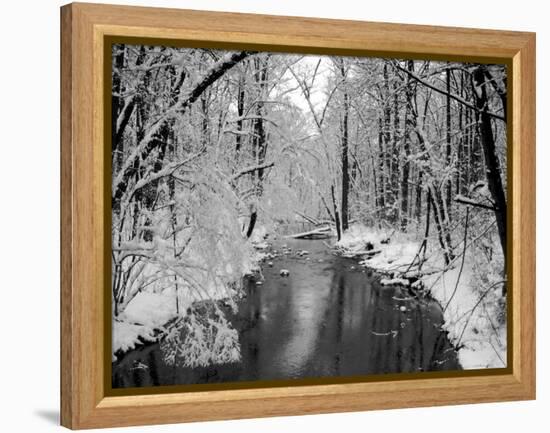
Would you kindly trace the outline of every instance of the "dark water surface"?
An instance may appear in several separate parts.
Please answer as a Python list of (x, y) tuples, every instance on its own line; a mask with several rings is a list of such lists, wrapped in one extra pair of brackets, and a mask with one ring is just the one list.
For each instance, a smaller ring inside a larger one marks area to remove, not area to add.
[[(113, 365), (113, 387), (133, 387), (146, 386), (328, 377), (461, 369), (456, 355), (441, 327), (443, 322), (441, 309), (438, 303), (428, 298), (418, 299), (412, 296), (407, 289), (395, 286), (381, 286), (377, 276), (357, 265), (356, 260), (334, 256), (321, 240), (285, 240), (274, 242), (273, 247), (280, 252), (284, 243), (293, 251), (263, 262), (262, 270), (265, 281), (259, 286), (252, 279), (247, 286), (247, 296), (238, 302), (238, 313), (230, 319), (239, 333), (243, 360), (237, 364), (192, 369), (165, 365), (159, 344), (149, 345), (130, 352)], [(289, 270), (289, 277), (280, 276), (281, 269)], [(299, 257), (295, 252), (306, 250), (310, 253)]]

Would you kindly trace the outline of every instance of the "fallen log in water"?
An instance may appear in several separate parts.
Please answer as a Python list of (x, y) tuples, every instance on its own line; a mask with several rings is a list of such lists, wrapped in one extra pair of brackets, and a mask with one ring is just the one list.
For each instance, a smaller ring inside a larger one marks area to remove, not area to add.
[(332, 228), (328, 226), (322, 227), (309, 231), (290, 235), (286, 236), (287, 238), (302, 239), (324, 239), (330, 237), (332, 234)]

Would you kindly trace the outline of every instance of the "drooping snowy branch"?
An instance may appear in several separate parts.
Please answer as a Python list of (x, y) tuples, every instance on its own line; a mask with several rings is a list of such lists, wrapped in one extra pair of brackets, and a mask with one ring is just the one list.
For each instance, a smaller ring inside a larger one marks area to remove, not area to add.
[(112, 190), (113, 198), (119, 199), (126, 190), (128, 186), (128, 178), (133, 166), (138, 159), (145, 159), (154, 146), (153, 139), (168, 120), (182, 114), (186, 109), (190, 105), (198, 99), (206, 89), (222, 76), (226, 72), (232, 68), (241, 61), (253, 53), (244, 50), (239, 52), (233, 52), (228, 54), (210, 68), (191, 88), (188, 92), (180, 96), (176, 102), (158, 119), (146, 128), (146, 134), (126, 159), (121, 170), (113, 181)]
[(205, 153), (205, 149), (204, 149), (196, 153), (181, 161), (175, 161), (168, 164), (162, 169), (156, 172), (152, 172), (152, 173), (136, 182), (136, 183), (131, 190), (129, 196), (131, 197), (135, 192), (156, 181), (165, 177), (173, 174), (179, 169), (185, 166), (191, 162), (197, 159)]

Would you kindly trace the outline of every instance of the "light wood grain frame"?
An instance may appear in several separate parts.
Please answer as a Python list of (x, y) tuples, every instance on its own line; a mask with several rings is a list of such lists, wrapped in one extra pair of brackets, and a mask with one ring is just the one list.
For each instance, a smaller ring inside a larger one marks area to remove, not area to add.
[[(61, 424), (70, 428), (84, 428), (351, 411), (407, 407), (534, 399), (535, 393), (535, 34), (528, 33), (268, 16), (87, 4), (62, 6), (61, 14)], [(509, 367), (500, 374), (394, 380), (340, 384), (274, 387), (109, 397), (106, 392), (105, 363), (104, 287), (107, 279), (104, 256), (104, 240), (111, 230), (106, 224), (104, 177), (105, 173), (103, 79), (105, 36), (124, 36), (251, 45), (259, 49), (277, 47), (300, 52), (358, 53), (403, 58), (427, 58), (478, 61), (495, 61), (508, 64), (511, 117), (508, 127), (509, 164), (508, 191), (510, 206), (509, 230), (512, 234), (509, 244), (510, 288)]]

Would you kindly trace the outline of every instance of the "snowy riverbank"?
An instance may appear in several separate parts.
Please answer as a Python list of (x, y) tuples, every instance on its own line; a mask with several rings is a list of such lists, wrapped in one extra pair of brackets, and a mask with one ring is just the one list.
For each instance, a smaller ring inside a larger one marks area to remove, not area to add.
[[(505, 313), (506, 309), (505, 300), (501, 295), (502, 285), (497, 273), (493, 269), (485, 270), (483, 288), (480, 283), (479, 272), (468, 248), (464, 264), (459, 258), (446, 270), (439, 254), (428, 252), (421, 274), (417, 275), (420, 282), (412, 282), (413, 288), (423, 288), (442, 305), (445, 324), (444, 328), (449, 334), (449, 339), (457, 349), (460, 362), (464, 369), (491, 368), (506, 367), (506, 349), (507, 345)], [(334, 246), (344, 256), (360, 258), (360, 264), (383, 274), (382, 284), (395, 284), (410, 285), (410, 280), (402, 278), (418, 274), (410, 265), (417, 255), (421, 242), (406, 234), (370, 228), (356, 224), (343, 234), (342, 239)], [(494, 267), (497, 269), (502, 258), (496, 257)]]
[[(172, 289), (169, 293), (152, 293), (142, 292), (138, 293), (126, 307), (122, 313), (113, 321), (112, 338), (113, 361), (117, 359), (116, 357), (143, 344), (157, 341), (157, 336), (165, 332), (164, 325), (177, 316), (175, 297), (174, 291)], [(183, 306), (181, 300), (179, 306)]]
[[(155, 342), (172, 331), (167, 325), (173, 323), (178, 319), (187, 318), (189, 309), (194, 303), (206, 300), (211, 301), (228, 300), (230, 303), (232, 298), (238, 295), (240, 285), (243, 277), (259, 271), (259, 263), (265, 255), (261, 250), (266, 247), (264, 239), (266, 232), (264, 227), (260, 226), (249, 241), (241, 260), (232, 266), (235, 259), (232, 255), (233, 251), (226, 251), (227, 260), (219, 266), (218, 276), (214, 277), (200, 268), (188, 269), (186, 273), (189, 280), (196, 284), (192, 287), (185, 287), (180, 284), (177, 293), (173, 285), (173, 277), (168, 274), (135, 295), (113, 321), (112, 328), (112, 360), (116, 361), (120, 356), (142, 345)], [(146, 275), (155, 275), (159, 273), (158, 267), (153, 264), (148, 264)], [(218, 316), (218, 330), (228, 324)]]

